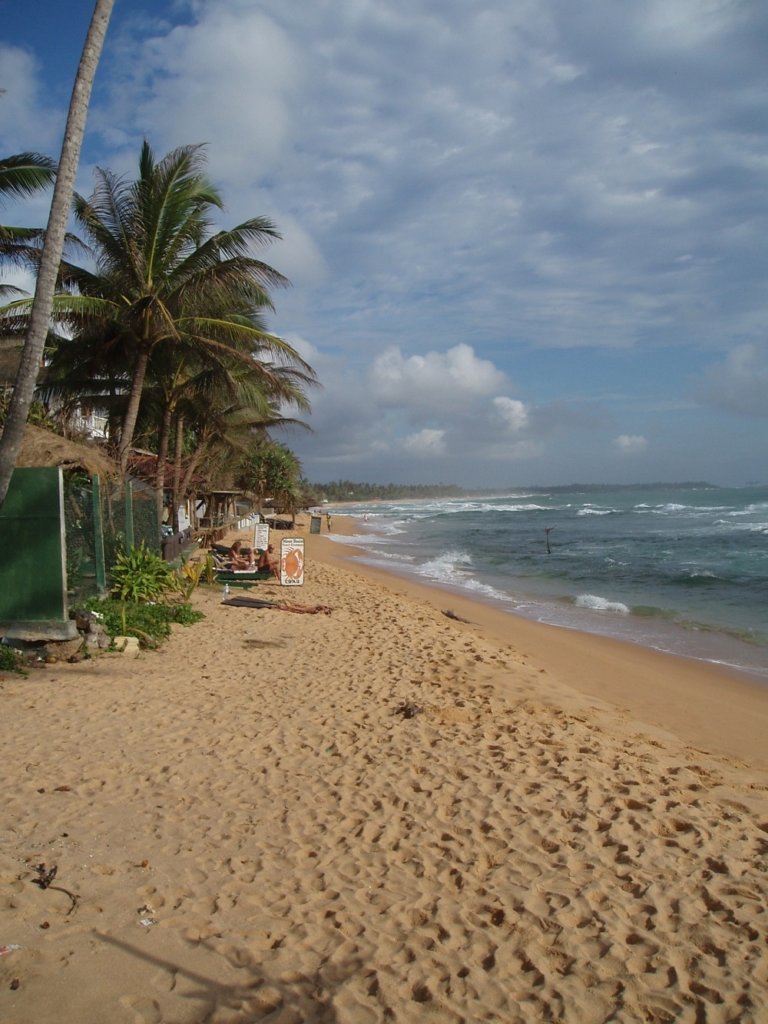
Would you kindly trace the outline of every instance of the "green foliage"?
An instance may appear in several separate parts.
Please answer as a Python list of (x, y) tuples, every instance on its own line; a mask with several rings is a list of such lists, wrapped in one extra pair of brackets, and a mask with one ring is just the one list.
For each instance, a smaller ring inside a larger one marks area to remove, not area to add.
[(183, 599), (187, 601), (191, 595), (198, 586), (207, 569), (207, 561), (198, 561), (196, 562), (184, 562), (176, 571), (177, 588)]
[(208, 553), (205, 560), (204, 567), (204, 575), (207, 584), (212, 585), (216, 579), (216, 569), (213, 557), (211, 553)]
[(128, 552), (122, 551), (118, 553), (116, 562), (110, 573), (113, 585), (111, 591), (114, 596), (125, 601), (138, 602), (165, 601), (174, 592), (178, 590), (177, 580), (173, 571), (161, 557), (147, 548), (143, 542)]
[(172, 624), (191, 625), (205, 617), (188, 603), (166, 604), (154, 604), (140, 603), (112, 598), (98, 599), (94, 598), (88, 602), (88, 607), (99, 614), (105, 628), (110, 636), (126, 635), (139, 637), (141, 646), (154, 649), (170, 636)]
[(23, 657), (20, 652), (6, 644), (0, 644), (0, 671), (13, 672), (20, 674), (25, 675), (24, 662)]
[(173, 623), (184, 625), (191, 625), (203, 619), (205, 614), (194, 608), (188, 603), (181, 603), (172, 606), (171, 610)]
[(272, 500), (273, 506), (280, 511), (294, 512), (301, 507), (303, 490), (301, 476), (301, 465), (296, 455), (284, 445), (269, 439), (260, 439), (251, 444), (243, 456), (238, 467), (237, 482), (244, 490), (258, 494), (261, 500), (267, 494)]
[(316, 492), (321, 494), (329, 502), (411, 499), (424, 498), (461, 497), (466, 496), (469, 492), (455, 485), (449, 484), (438, 484), (434, 485), (420, 484), (413, 485), (403, 484), (376, 484), (356, 482), (345, 480), (339, 480), (328, 483), (308, 485)]

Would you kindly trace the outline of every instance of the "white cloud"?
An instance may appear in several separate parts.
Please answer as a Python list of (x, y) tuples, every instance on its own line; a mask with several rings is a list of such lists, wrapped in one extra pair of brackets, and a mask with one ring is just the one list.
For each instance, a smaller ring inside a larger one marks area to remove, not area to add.
[(374, 394), (382, 402), (390, 406), (419, 408), (423, 410), (439, 410), (453, 413), (478, 397), (487, 397), (507, 384), (507, 377), (488, 360), (478, 358), (471, 346), (462, 343), (443, 352), (431, 351), (423, 355), (404, 356), (399, 347), (393, 345), (376, 358), (371, 369), (371, 381)]
[(151, 138), (163, 138), (163, 149), (190, 143), (209, 143), (211, 168), (218, 179), (237, 189), (257, 186), (261, 177), (274, 171), (277, 160), (285, 153), (293, 116), (295, 92), (302, 78), (301, 62), (294, 43), (275, 21), (246, 4), (230, 3), (202, 5), (198, 22), (157, 32), (132, 53), (133, 62), (123, 70), (132, 79), (130, 109), (124, 107), (127, 123)]
[[(491, 0), (475, 6), (463, 0), (339, 0), (335, 3), (292, 4), (277, 0), (182, 0), (166, 5), (117, 5), (97, 79), (80, 182), (92, 163), (134, 175), (140, 139), (146, 135), (160, 156), (177, 144), (208, 142), (209, 171), (228, 203), (221, 222), (230, 225), (256, 213), (271, 216), (286, 239), (264, 251), (264, 258), (291, 278), (295, 287), (276, 294), (275, 333), (308, 339), (324, 390), (312, 394), (314, 434), (296, 445), (319, 462), (397, 479), (406, 437), (429, 442), (422, 430), (442, 432), (441, 478), (497, 481), (507, 462), (537, 451), (543, 474), (586, 479), (636, 467), (643, 422), (636, 410), (655, 408), (651, 456), (666, 476), (695, 474), (747, 479), (763, 475), (757, 444), (750, 451), (727, 412), (765, 415), (768, 316), (765, 181), (768, 5), (742, 0), (656, 0), (634, 5), (605, 0)], [(51, 67), (63, 66), (61, 45), (47, 53), (40, 49), (0, 48), (6, 94), (0, 97), (0, 129), (6, 152), (28, 147), (55, 154), (65, 96), (46, 81)], [(38, 196), (7, 215), (6, 223), (44, 224), (48, 199)], [(638, 431), (613, 442), (605, 427), (612, 417)], [(679, 408), (693, 378), (705, 408)], [(725, 338), (737, 339), (737, 347), (717, 358)]]
[[(267, 250), (259, 253), (259, 258), (263, 258), (289, 279), (294, 287), (306, 288), (318, 285), (327, 279), (328, 271), (323, 257), (316, 244), (299, 223), (291, 216), (277, 213), (273, 218), (282, 237)], [(279, 306), (283, 306), (282, 296), (277, 301)], [(248, 211), (243, 211), (243, 220), (249, 215)], [(239, 215), (235, 220), (240, 221)]]
[(722, 362), (709, 366), (702, 375), (698, 383), (697, 392), (702, 401), (735, 414), (768, 417), (768, 344), (746, 343), (734, 347)]
[(518, 432), (522, 430), (527, 426), (529, 421), (528, 412), (523, 402), (503, 396), (499, 396), (493, 399), (493, 403), (497, 411), (499, 416), (511, 432)]
[(444, 455), (446, 449), (445, 444), (445, 430), (423, 429), (417, 433), (407, 436), (403, 443), (404, 450), (412, 455), (423, 457)]
[(642, 453), (648, 448), (648, 441), (644, 436), (638, 435), (634, 435), (622, 434), (615, 438), (614, 443), (615, 447), (623, 454), (630, 455)]
[(3, 91), (0, 95), (0, 137), (2, 141), (3, 155), (30, 150), (50, 154), (58, 147), (58, 141), (63, 131), (66, 103), (61, 110), (56, 109), (45, 92), (41, 78), (42, 69), (39, 61), (27, 51), (0, 42), (0, 66), (2, 70), (2, 85)]

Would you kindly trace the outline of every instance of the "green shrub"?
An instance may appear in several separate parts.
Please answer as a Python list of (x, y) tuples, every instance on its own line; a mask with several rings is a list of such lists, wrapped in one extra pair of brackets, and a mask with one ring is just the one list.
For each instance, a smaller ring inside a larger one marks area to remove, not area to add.
[(139, 602), (148, 602), (165, 600), (178, 589), (176, 577), (173, 571), (159, 555), (149, 550), (143, 542), (127, 552), (122, 551), (117, 554), (116, 562), (111, 570), (112, 587), (111, 592), (114, 596), (124, 601)]
[(193, 562), (185, 562), (175, 571), (176, 581), (176, 586), (183, 600), (188, 600), (191, 595), (200, 583), (201, 579), (206, 572), (206, 563), (201, 561)]
[(102, 622), (109, 636), (130, 635), (138, 637), (142, 647), (154, 649), (170, 636), (172, 624), (190, 625), (204, 618), (203, 614), (185, 603), (167, 604), (156, 604), (122, 600), (115, 598), (93, 599), (88, 602), (88, 607), (99, 614)]
[(18, 650), (6, 644), (0, 644), (0, 671), (8, 671), (26, 675), (23, 656)]

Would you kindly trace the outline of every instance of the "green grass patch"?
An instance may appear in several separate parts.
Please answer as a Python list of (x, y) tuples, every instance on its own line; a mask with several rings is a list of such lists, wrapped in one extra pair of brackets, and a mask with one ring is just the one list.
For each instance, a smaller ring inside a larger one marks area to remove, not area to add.
[(110, 637), (125, 635), (138, 637), (142, 648), (156, 649), (169, 637), (174, 624), (191, 625), (203, 619), (204, 615), (187, 603), (149, 603), (128, 601), (117, 598), (93, 599), (87, 601), (87, 607), (101, 616), (101, 620)]
[(0, 644), (0, 671), (14, 672), (22, 675), (26, 675), (25, 661), (23, 656), (20, 651), (6, 644)]

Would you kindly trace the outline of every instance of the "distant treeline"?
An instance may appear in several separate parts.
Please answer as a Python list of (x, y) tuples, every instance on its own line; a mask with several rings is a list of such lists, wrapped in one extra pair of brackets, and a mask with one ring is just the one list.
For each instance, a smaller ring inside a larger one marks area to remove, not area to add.
[(313, 492), (329, 502), (387, 500), (426, 498), (459, 497), (467, 495), (468, 491), (455, 485), (445, 484), (428, 485), (424, 484), (411, 485), (390, 483), (386, 484), (376, 484), (355, 482), (346, 480), (340, 480), (327, 483), (314, 483), (310, 485)]
[(573, 484), (544, 486), (540, 485), (510, 485), (505, 488), (466, 489), (452, 484), (394, 484), (363, 483), (346, 480), (339, 480), (328, 483), (309, 484), (310, 491), (322, 500), (330, 502), (354, 501), (361, 502), (377, 500), (388, 501), (404, 499), (428, 499), (477, 496), (508, 495), (521, 492), (530, 493), (569, 493), (629, 490), (682, 489), (712, 489), (715, 485), (705, 482), (658, 482), (631, 484)]
[(627, 484), (582, 484), (576, 483), (564, 485), (517, 487), (512, 490), (524, 490), (540, 493), (566, 493), (587, 491), (592, 492), (599, 492), (637, 490), (702, 489), (713, 489), (717, 486), (707, 482), (697, 481), (686, 481), (682, 482), (651, 482)]

